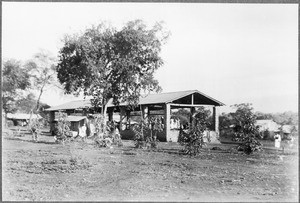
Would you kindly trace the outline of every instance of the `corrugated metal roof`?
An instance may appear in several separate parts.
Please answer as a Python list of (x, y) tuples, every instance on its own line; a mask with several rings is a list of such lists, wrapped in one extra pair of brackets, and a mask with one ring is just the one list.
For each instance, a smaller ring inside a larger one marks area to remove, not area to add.
[[(169, 103), (176, 100), (187, 96), (195, 93), (200, 95), (204, 97), (208, 100), (212, 102), (214, 104), (219, 106), (224, 105), (224, 104), (200, 92), (196, 90), (190, 90), (188, 91), (171, 92), (167, 93), (151, 94), (145, 96), (141, 96), (139, 100), (139, 105), (154, 104)], [(54, 111), (61, 110), (74, 109), (78, 109), (86, 107), (92, 107), (90, 100), (77, 100), (79, 101), (74, 101), (70, 102), (57, 106), (46, 109), (46, 111)], [(114, 106), (112, 102), (112, 100), (111, 99), (108, 103), (108, 107), (112, 107)], [(125, 103), (120, 103), (120, 106), (124, 106), (128, 104)]]
[(48, 108), (49, 109), (45, 109), (45, 111), (52, 111), (61, 110), (76, 109), (80, 109), (90, 107), (92, 107), (90, 100), (75, 100), (77, 101), (73, 101), (60, 105)]
[[(65, 119), (68, 121), (73, 122), (77, 122), (87, 118), (86, 116), (69, 116)], [(55, 119), (55, 121), (58, 121), (58, 119)]]
[(283, 133), (291, 133), (293, 129), (293, 126), (291, 125), (283, 125), (282, 128)]
[[(21, 113), (17, 113), (13, 114), (12, 113), (8, 113), (7, 116), (8, 119), (14, 119), (25, 120), (29, 120), (30, 118), (30, 114)], [(37, 114), (32, 114), (31, 117), (33, 119), (39, 118), (37, 119), (43, 118), (39, 115)]]
[(86, 116), (68, 116), (66, 120), (72, 122), (76, 122), (86, 119)]

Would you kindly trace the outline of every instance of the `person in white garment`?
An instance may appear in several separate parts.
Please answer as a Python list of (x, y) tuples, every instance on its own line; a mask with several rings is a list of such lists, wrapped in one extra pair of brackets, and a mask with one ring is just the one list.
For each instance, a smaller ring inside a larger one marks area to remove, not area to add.
[(83, 138), (86, 137), (86, 126), (84, 123), (83, 125), (79, 130), (79, 136)]
[(275, 137), (275, 148), (279, 148), (278, 149), (280, 148), (281, 138), (280, 134), (275, 134), (274, 139)]

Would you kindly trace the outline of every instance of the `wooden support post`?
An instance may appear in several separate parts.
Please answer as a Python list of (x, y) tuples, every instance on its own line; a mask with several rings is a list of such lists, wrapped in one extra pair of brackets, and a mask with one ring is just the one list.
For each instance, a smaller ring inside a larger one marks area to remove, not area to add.
[(149, 108), (146, 106), (141, 106), (141, 109), (142, 115), (141, 115), (143, 120), (146, 122), (148, 121), (148, 116), (149, 112), (148, 114)]
[(113, 121), (113, 109), (109, 109), (108, 114), (108, 119), (109, 121)]
[(191, 97), (191, 104), (194, 105), (194, 94), (192, 94)]
[(192, 127), (193, 123), (193, 116), (195, 112), (195, 107), (191, 107), (190, 110), (191, 114), (190, 119), (190, 127)]
[(126, 118), (126, 110), (124, 108), (120, 107), (120, 123), (119, 128), (121, 132), (124, 128), (123, 127), (123, 121), (125, 118), (125, 121), (127, 121)]
[(130, 129), (131, 123), (130, 114), (130, 110), (127, 110), (126, 112), (126, 116), (127, 118), (126, 119), (128, 123)]
[(218, 110), (216, 106), (214, 106), (213, 109), (213, 119), (214, 129), (218, 137), (219, 133), (219, 119)]
[(165, 104), (165, 109), (164, 124), (164, 128), (166, 139), (166, 141), (169, 141), (168, 138), (171, 132), (170, 130), (170, 126), (171, 110), (171, 105), (169, 104)]
[(49, 120), (50, 124), (50, 133), (52, 133), (55, 129), (54, 121), (55, 119), (55, 112), (54, 111), (50, 111), (50, 122)]

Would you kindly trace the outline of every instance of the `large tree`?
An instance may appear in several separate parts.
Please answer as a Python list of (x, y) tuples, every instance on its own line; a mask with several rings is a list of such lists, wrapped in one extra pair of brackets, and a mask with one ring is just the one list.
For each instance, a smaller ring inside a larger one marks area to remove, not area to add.
[(21, 91), (26, 89), (30, 87), (29, 75), (26, 70), (22, 67), (20, 62), (13, 59), (9, 59), (11, 60), (8, 60), (3, 63), (2, 76), (2, 101), (3, 109), (6, 114), (17, 110), (16, 106), (16, 102), (17, 100), (20, 96)]
[(40, 108), (41, 104), (40, 102), (42, 95), (45, 90), (46, 86), (51, 86), (56, 83), (57, 83), (56, 76), (56, 61), (55, 57), (52, 56), (51, 53), (45, 50), (41, 50), (40, 52), (34, 55), (32, 59), (27, 62), (26, 67), (27, 70), (30, 75), (33, 84), (32, 87), (36, 90), (38, 91), (38, 97), (36, 101), (36, 104), (32, 110), (34, 112), (38, 112)]
[(158, 91), (161, 89), (158, 84), (158, 81), (154, 79), (154, 72), (163, 65), (163, 61), (159, 55), (160, 54), (162, 45), (168, 37), (168, 33), (164, 32), (162, 25), (158, 23), (150, 29), (140, 20), (128, 22), (121, 30), (102, 24), (92, 27), (80, 35), (66, 36), (64, 40), (64, 46), (60, 49), (59, 56), (60, 58), (57, 66), (58, 78), (61, 84), (63, 84), (66, 93), (78, 94), (83, 92), (85, 96), (92, 96), (91, 103), (96, 107), (102, 107), (102, 115), (105, 117), (108, 102), (111, 98), (116, 105), (122, 102), (127, 102), (135, 105), (142, 91)]

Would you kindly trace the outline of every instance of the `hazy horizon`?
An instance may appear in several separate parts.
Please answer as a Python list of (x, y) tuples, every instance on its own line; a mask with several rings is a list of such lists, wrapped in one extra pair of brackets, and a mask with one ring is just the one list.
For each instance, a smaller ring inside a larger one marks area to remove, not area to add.
[[(149, 26), (153, 26), (156, 21), (164, 21), (164, 28), (170, 31), (171, 35), (166, 45), (162, 47), (161, 56), (165, 63), (155, 74), (164, 92), (184, 91), (196, 89), (224, 103), (227, 107), (221, 107), (220, 112), (228, 111), (233, 104), (246, 103), (252, 103), (255, 111), (260, 111), (266, 113), (272, 113), (289, 111), (298, 112), (298, 4), (240, 4), (176, 3), (58, 3), (16, 2), (2, 2), (2, 60), (12, 58), (24, 61), (28, 60), (41, 49), (49, 50), (53, 55), (57, 56), (62, 44), (61, 40), (65, 34), (77, 33), (89, 27), (102, 21), (109, 21), (111, 25), (119, 28), (129, 20), (142, 19)], [(42, 102), (55, 106), (69, 101), (79, 99), (72, 96), (64, 96), (57, 90), (53, 89), (47, 91), (42, 97)]]

